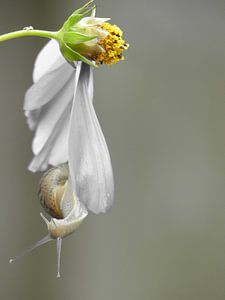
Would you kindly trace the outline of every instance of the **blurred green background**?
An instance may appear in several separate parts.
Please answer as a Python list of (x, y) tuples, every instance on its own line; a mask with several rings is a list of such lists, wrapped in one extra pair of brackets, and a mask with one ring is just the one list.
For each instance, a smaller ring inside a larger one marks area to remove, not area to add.
[[(1, 299), (11, 300), (48, 300), (52, 299), (81, 300), (225, 300), (225, 294), (225, 37), (225, 0), (113, 0), (97, 0), (98, 16), (112, 17), (112, 21), (124, 29), (125, 36), (131, 45), (124, 62), (112, 67), (103, 67), (95, 71), (95, 105), (112, 157), (116, 184), (115, 205), (107, 215), (90, 215), (76, 233), (63, 241), (62, 279), (56, 280), (56, 260), (54, 243), (44, 246), (25, 259), (9, 266), (8, 259), (47, 233), (46, 228), (39, 215), (41, 209), (36, 194), (40, 174), (32, 174), (25, 170), (32, 156), (31, 147), (32, 134), (28, 130), (22, 109), (24, 93), (30, 85), (34, 58), (46, 41), (38, 38), (26, 38), (7, 42), (0, 45), (0, 89), (1, 93), (0, 110), (0, 187), (1, 195), (0, 228), (1, 245), (0, 250), (0, 289)], [(68, 15), (84, 2), (72, 0), (6, 1), (0, 0), (0, 27), (2, 33), (32, 25), (36, 28), (54, 30), (59, 28)]]

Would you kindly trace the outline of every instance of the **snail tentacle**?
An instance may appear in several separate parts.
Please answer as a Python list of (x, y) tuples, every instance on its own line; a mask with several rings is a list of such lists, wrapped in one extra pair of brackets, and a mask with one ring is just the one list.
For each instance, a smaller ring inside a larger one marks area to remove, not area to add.
[(48, 229), (48, 235), (37, 242), (17, 256), (9, 261), (11, 263), (23, 257), (38, 247), (46, 243), (55, 239), (56, 240), (57, 258), (57, 278), (60, 278), (60, 265), (61, 255), (62, 239), (74, 232), (81, 223), (88, 213), (84, 205), (79, 200), (73, 192), (71, 180), (69, 176), (68, 164), (66, 163), (50, 169), (44, 173), (40, 181), (38, 197), (39, 197), (41, 204), (47, 213), (49, 213), (51, 217), (50, 222), (41, 212), (40, 215), (46, 224)]

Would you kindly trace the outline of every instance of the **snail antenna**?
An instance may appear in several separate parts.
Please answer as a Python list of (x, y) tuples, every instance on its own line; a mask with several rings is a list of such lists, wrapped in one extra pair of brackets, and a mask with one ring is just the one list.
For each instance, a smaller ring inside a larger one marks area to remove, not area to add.
[(24, 257), (30, 253), (35, 249), (39, 247), (44, 244), (48, 243), (48, 242), (53, 240), (53, 239), (49, 234), (40, 240), (36, 242), (28, 248), (19, 254), (15, 256), (16, 257), (10, 259), (9, 262), (11, 264), (20, 259)]
[(56, 241), (57, 253), (57, 278), (60, 278), (60, 272), (61, 256), (62, 240), (62, 238), (61, 237), (57, 237)]

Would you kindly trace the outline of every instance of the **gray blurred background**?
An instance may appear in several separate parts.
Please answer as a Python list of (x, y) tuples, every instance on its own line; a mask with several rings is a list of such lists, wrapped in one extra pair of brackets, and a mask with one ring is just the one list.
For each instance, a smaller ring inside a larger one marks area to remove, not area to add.
[[(56, 280), (56, 260), (54, 243), (44, 246), (28, 257), (13, 265), (9, 265), (8, 259), (47, 233), (46, 228), (39, 215), (41, 209), (36, 194), (40, 174), (32, 174), (25, 170), (32, 156), (30, 148), (32, 136), (27, 127), (22, 108), (24, 93), (30, 84), (34, 58), (46, 41), (38, 38), (25, 38), (0, 44), (0, 141), (0, 189), (1, 193), (0, 230), (1, 243), (0, 252), (0, 289), (1, 299), (20, 300), (36, 299), (97, 300), (225, 300), (225, 52), (225, 0), (104, 0), (97, 0), (98, 16), (112, 17), (112, 22), (121, 26), (131, 46), (124, 62), (112, 67), (103, 67), (95, 72), (95, 105), (112, 157), (116, 184), (115, 205), (107, 215), (90, 215), (75, 234), (64, 240), (62, 262), (62, 279)], [(84, 2), (72, 0), (6, 1), (0, 0), (0, 33), (16, 30), (31, 25), (37, 29), (57, 30), (69, 14)]]

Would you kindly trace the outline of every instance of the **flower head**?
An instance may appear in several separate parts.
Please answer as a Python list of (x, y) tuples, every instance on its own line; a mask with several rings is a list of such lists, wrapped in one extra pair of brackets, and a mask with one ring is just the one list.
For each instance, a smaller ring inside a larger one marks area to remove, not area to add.
[[(123, 59), (123, 51), (127, 50), (129, 46), (122, 38), (123, 33), (120, 28), (107, 22), (110, 18), (98, 18), (94, 16), (95, 12), (95, 5), (93, 5), (89, 8), (93, 1), (91, 1), (80, 9), (75, 11), (68, 19), (58, 33), (58, 39), (61, 51), (65, 58), (70, 61), (78, 61), (80, 60), (90, 65), (94, 66), (105, 63), (111, 65)], [(92, 15), (88, 17), (86, 16), (92, 12)]]

